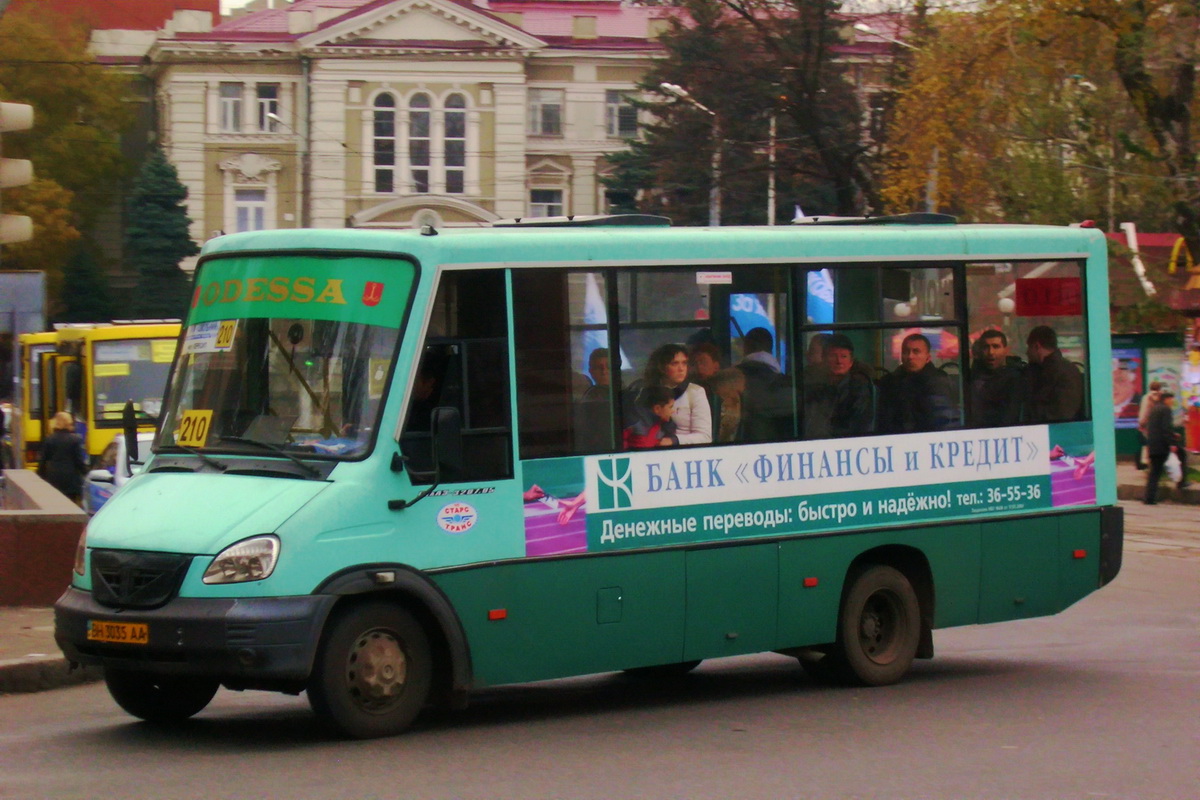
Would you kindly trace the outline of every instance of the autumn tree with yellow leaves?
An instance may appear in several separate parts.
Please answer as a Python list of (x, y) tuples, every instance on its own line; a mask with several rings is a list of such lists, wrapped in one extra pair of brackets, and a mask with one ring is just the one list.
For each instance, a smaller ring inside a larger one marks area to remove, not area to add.
[(1186, 235), (1194, 225), (1178, 207), (1196, 192), (1190, 125), (1191, 87), (1178, 71), (1184, 62), (1193, 73), (1196, 61), (1178, 35), (1180, 4), (1041, 0), (1017, 3), (1006, 0), (979, 4), (966, 11), (944, 11), (930, 15), (922, 36), (911, 42), (912, 69), (902, 89), (888, 137), (889, 155), (881, 192), (891, 210), (910, 210), (927, 204), (973, 220), (1064, 223), (1091, 217), (1107, 227), (1128, 219), (1146, 228), (1173, 228)]
[(3, 268), (41, 270), (47, 273), (52, 311), (58, 309), (63, 267), (75, 253), (82, 234), (101, 210), (113, 202), (113, 193), (131, 169), (120, 150), (120, 135), (130, 122), (127, 78), (96, 62), (87, 51), (89, 31), (33, 4), (11, 6), (0, 18), (0, 100), (30, 104), (35, 109), (34, 129), (18, 136), (5, 137), (5, 156), (32, 160), (36, 179), (29, 185), (5, 191), (4, 201), (9, 212), (30, 215), (34, 226), (33, 240), (4, 247)]

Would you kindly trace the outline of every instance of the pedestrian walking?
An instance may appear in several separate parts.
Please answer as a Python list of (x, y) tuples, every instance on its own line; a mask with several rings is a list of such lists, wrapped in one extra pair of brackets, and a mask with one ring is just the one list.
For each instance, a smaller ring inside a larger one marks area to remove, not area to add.
[(1186, 457), (1174, 427), (1173, 415), (1174, 395), (1169, 389), (1163, 389), (1159, 396), (1159, 402), (1152, 407), (1147, 419), (1146, 432), (1149, 465), (1144, 503), (1153, 505), (1157, 503), (1158, 484), (1161, 478), (1168, 459), (1173, 456), (1179, 460), (1180, 476), (1177, 482), (1177, 488), (1182, 489), (1189, 485), (1186, 472)]
[(1146, 427), (1150, 412), (1155, 405), (1160, 402), (1160, 393), (1164, 384), (1156, 380), (1149, 384), (1149, 390), (1140, 401), (1137, 427), (1140, 446), (1136, 458), (1136, 469), (1141, 470), (1147, 469), (1147, 450)]
[(74, 420), (69, 412), (57, 412), (51, 420), (52, 431), (42, 444), (41, 455), (37, 471), (40, 476), (74, 502), (80, 504), (82, 495), (83, 477), (88, 465), (86, 453), (81, 437), (73, 432)]

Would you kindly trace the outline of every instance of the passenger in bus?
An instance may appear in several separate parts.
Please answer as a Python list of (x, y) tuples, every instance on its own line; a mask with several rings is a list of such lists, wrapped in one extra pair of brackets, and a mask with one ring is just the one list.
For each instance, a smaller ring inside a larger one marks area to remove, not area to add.
[(741, 415), (741, 432), (745, 441), (771, 441), (790, 437), (791, 431), (784, 428), (790, 427), (791, 401), (787, 378), (783, 374), (781, 366), (773, 354), (774, 338), (768, 329), (757, 327), (748, 331), (742, 339), (743, 358), (736, 366), (746, 376)]
[(823, 365), (825, 347), (831, 335), (824, 333), (818, 333), (811, 336), (809, 341), (806, 353), (806, 368), (820, 370)]
[(674, 446), (678, 444), (676, 436), (676, 425), (672, 418), (675, 409), (674, 392), (665, 386), (645, 386), (639, 393), (635, 405), (636, 422), (623, 430), (623, 449), (648, 449)]
[(1024, 364), (1018, 357), (1011, 355), (1006, 334), (999, 330), (991, 329), (983, 332), (972, 346), (972, 351), (976, 356), (971, 366), (970, 398), (973, 424), (977, 427), (992, 427), (1016, 424), (1020, 421), (1022, 402), (1022, 371)]
[(960, 415), (954, 399), (954, 386), (951, 378), (933, 364), (929, 339), (921, 333), (913, 333), (903, 339), (901, 347), (901, 363), (896, 369), (883, 377), (879, 386), (879, 431), (883, 433), (906, 433), (945, 430), (959, 426)]
[(717, 399), (720, 411), (719, 416), (714, 417), (718, 430), (717, 441), (724, 443), (742, 441), (742, 399), (746, 386), (745, 374), (740, 369), (730, 368), (719, 371), (712, 380), (714, 395)]
[(715, 376), (721, 369), (720, 352), (716, 345), (710, 341), (704, 340), (689, 345), (689, 380), (694, 384), (698, 385), (705, 391), (710, 407), (710, 418), (715, 426), (721, 415), (721, 400), (715, 392), (713, 383)]
[(673, 421), (676, 427), (675, 435), (679, 444), (686, 445), (712, 443), (712, 419), (710, 406), (705, 391), (699, 386), (688, 381), (688, 358), (686, 349), (682, 345), (673, 343), (660, 346), (651, 354), (645, 370), (643, 389), (652, 386), (663, 386), (674, 391), (674, 408)]
[(611, 377), (609, 349), (597, 348), (589, 354), (588, 369), (592, 384), (585, 390), (575, 406), (575, 452), (584, 453), (607, 451), (613, 449), (610, 405)]
[(602, 397), (607, 399), (611, 381), (610, 356), (608, 348), (596, 348), (589, 354), (588, 363), (588, 373), (591, 380), (591, 386), (582, 394), (585, 401), (595, 397)]
[(845, 334), (831, 334), (824, 349), (821, 381), (805, 385), (805, 432), (808, 439), (848, 437), (864, 435), (872, 432), (874, 419), (874, 389), (865, 366), (855, 360), (853, 342)]
[(1027, 353), (1030, 363), (1026, 370), (1026, 397), (1025, 422), (1042, 423), (1069, 421), (1079, 418), (1083, 407), (1083, 376), (1079, 369), (1064, 358), (1058, 347), (1056, 332), (1048, 326), (1042, 325), (1031, 330), (1027, 338)]

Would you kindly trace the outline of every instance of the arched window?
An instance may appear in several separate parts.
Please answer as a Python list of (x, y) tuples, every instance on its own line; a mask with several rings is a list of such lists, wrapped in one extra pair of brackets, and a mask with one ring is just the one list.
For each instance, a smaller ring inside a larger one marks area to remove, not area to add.
[(395, 109), (396, 101), (391, 94), (380, 94), (374, 102), (373, 139), (374, 182), (376, 193), (392, 193), (395, 187), (396, 141)]
[(445, 191), (449, 194), (462, 194), (465, 190), (466, 142), (467, 131), (466, 114), (466, 101), (462, 94), (452, 94), (445, 100), (444, 124)]
[(428, 193), (430, 189), (431, 144), (431, 102), (428, 94), (415, 94), (409, 101), (408, 151), (410, 171), (411, 191), (419, 194)]

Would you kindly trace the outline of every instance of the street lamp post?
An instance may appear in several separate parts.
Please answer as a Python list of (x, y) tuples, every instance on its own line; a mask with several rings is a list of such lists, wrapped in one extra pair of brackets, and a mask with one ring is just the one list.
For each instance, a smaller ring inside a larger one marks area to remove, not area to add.
[(722, 155), (722, 132), (720, 118), (718, 114), (698, 101), (684, 88), (675, 84), (665, 82), (660, 84), (660, 88), (663, 92), (687, 103), (711, 116), (712, 120), (712, 133), (713, 143), (710, 169), (713, 176), (709, 194), (709, 225), (713, 227), (721, 226), (721, 177)]

